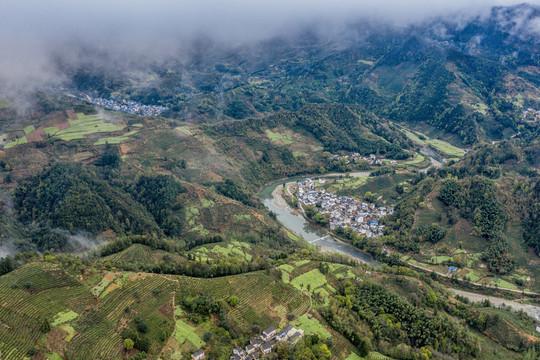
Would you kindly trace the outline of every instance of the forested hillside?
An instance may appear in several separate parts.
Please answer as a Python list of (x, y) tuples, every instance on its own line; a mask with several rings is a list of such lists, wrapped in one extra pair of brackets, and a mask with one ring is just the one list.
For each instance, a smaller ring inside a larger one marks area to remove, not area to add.
[[(195, 36), (180, 55), (149, 53), (126, 62), (104, 48), (94, 54), (91, 47), (68, 52), (83, 62), (56, 55), (49, 65), (62, 82), (38, 86), (24, 99), (0, 94), (0, 359), (41, 360), (78, 359), (181, 360), (201, 349), (209, 359), (229, 360), (236, 347), (262, 353), (247, 346), (262, 336), (269, 350), (266, 359), (295, 360), (409, 360), (535, 359), (539, 357), (540, 241), (540, 44), (536, 30), (540, 13), (537, 5), (496, 6), (482, 16), (432, 18), (399, 27), (374, 20), (348, 23), (329, 31), (326, 26), (298, 29), (288, 34), (237, 44)], [(269, 342), (263, 331), (277, 330), (277, 337)]]

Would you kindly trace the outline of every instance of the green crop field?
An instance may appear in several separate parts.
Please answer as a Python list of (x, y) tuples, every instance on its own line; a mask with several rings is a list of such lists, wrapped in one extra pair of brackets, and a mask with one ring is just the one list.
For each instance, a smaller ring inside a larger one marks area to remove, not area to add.
[(368, 360), (391, 360), (393, 359), (389, 357), (377, 352), (371, 351), (365, 359)]
[(182, 345), (185, 341), (189, 341), (196, 349), (202, 348), (206, 343), (195, 333), (195, 329), (181, 320), (177, 318), (175, 329), (173, 335), (173, 337)]
[(249, 252), (251, 248), (250, 244), (233, 241), (232, 242), (219, 245), (219, 244), (213, 246), (205, 247), (201, 247), (197, 248), (192, 251), (201, 261), (205, 261), (210, 259), (219, 258), (233, 257), (237, 257), (243, 260), (251, 261), (253, 257)]
[(281, 278), (284, 283), (289, 284), (290, 282), (290, 275), (286, 272), (282, 271), (281, 274)]
[(92, 294), (96, 295), (94, 296), (99, 296), (111, 282), (111, 281), (107, 279), (104, 277), (100, 282), (100, 283), (95, 286), (95, 287), (91, 289)]
[(72, 340), (76, 333), (75, 329), (70, 325), (68, 324), (64, 324), (60, 325), (60, 327), (67, 335), (64, 339), (64, 341), (69, 342)]
[(461, 157), (465, 154), (463, 150), (456, 147), (444, 141), (436, 139), (432, 139), (428, 140), (428, 142), (429, 146), (430, 145), (440, 152), (447, 156), (452, 157)]
[(444, 262), (452, 260), (452, 257), (445, 255), (438, 255), (440, 256), (435, 256), (431, 257), (429, 261), (432, 263), (436, 264), (440, 264)]
[(51, 322), (51, 326), (57, 326), (71, 321), (78, 317), (79, 315), (75, 312), (71, 310), (67, 310), (57, 314), (54, 318), (52, 324)]
[(282, 134), (278, 132), (274, 132), (268, 129), (266, 129), (266, 134), (269, 139), (273, 142), (277, 142), (279, 141), (284, 143), (285, 144), (290, 144), (294, 143), (294, 141), (290, 135), (282, 135)]
[(363, 60), (358, 60), (358, 63), (360, 63), (371, 66), (375, 64), (375, 62), (371, 60), (365, 60), (361, 59)]
[[(430, 146), (434, 148), (443, 154), (448, 157), (459, 158), (465, 155), (463, 150), (456, 147), (442, 140), (436, 139), (431, 139), (425, 135), (418, 132), (414, 133), (408, 130), (403, 130), (407, 137), (418, 144), (426, 146)], [(417, 134), (421, 134), (421, 136), (424, 136), (426, 140), (422, 140)]]
[(417, 143), (422, 145), (426, 145), (426, 142), (420, 139), (417, 135), (412, 132), (408, 130), (404, 130), (404, 132), (408, 138), (409, 138), (413, 141)]
[(98, 141), (94, 143), (95, 146), (109, 144), (118, 144), (123, 142), (127, 140), (138, 132), (137, 130), (134, 130), (123, 135), (115, 137), (107, 137), (99, 139)]
[(5, 144), (4, 148), (7, 149), (11, 148), (15, 146), (24, 144), (28, 143), (27, 137), (26, 136), (20, 137), (22, 138), (12, 140), (6, 144)]
[(45, 132), (52, 137), (67, 141), (78, 139), (82, 139), (89, 135), (94, 133), (111, 132), (119, 131), (123, 129), (125, 125), (117, 125), (112, 123), (104, 122), (101, 115), (85, 115), (80, 113), (76, 115), (79, 119), (75, 120), (67, 119), (70, 126), (69, 128), (61, 130), (54, 128), (45, 128)]
[(325, 275), (320, 272), (319, 269), (314, 269), (310, 271), (293, 279), (291, 282), (291, 284), (301, 290), (307, 290), (309, 286), (310, 292), (315, 292), (315, 290), (319, 289), (327, 284), (327, 280)]
[(500, 278), (496, 278), (491, 281), (490, 285), (495, 286), (502, 288), (511, 289), (517, 290), (518, 288), (515, 284), (511, 283)]
[(289, 273), (291, 273), (294, 269), (294, 267), (288, 264), (284, 264), (282, 265), (281, 265), (277, 268), (284, 270)]
[(59, 130), (57, 127), (45, 127), (44, 130), (47, 135), (51, 136), (51, 137), (55, 135)]
[(317, 319), (313, 318), (308, 318), (307, 315), (303, 315), (298, 318), (296, 322), (296, 326), (302, 329), (307, 334), (315, 334), (319, 335), (323, 339), (327, 339), (331, 337), (331, 335), (320, 323)]
[(465, 277), (468, 279), (472, 282), (478, 282), (482, 277), (481, 275), (477, 274), (472, 270), (470, 270)]
[(290, 231), (288, 230), (286, 230), (287, 235), (291, 240), (296, 241), (300, 241), (300, 239), (294, 234)]
[(424, 161), (424, 156), (420, 154), (416, 154), (415, 158), (412, 160), (408, 161), (403, 164), (407, 165), (413, 165), (418, 164)]
[(345, 360), (364, 360), (364, 358), (359, 356), (359, 355), (355, 354), (357, 353), (352, 352)]
[(309, 263), (310, 263), (310, 260), (298, 260), (300, 261), (295, 261), (294, 264), (296, 267), (300, 267)]
[(27, 135), (36, 130), (35, 126), (33, 125), (29, 125), (24, 128), (24, 132), (26, 136)]

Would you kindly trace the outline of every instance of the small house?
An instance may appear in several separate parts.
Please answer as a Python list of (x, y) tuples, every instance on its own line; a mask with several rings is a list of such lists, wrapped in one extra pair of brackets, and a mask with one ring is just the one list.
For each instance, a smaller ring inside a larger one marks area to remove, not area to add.
[(272, 326), (269, 327), (263, 331), (262, 335), (262, 339), (266, 341), (267, 341), (273, 338), (276, 334), (276, 329)]
[(238, 347), (237, 347), (233, 349), (233, 354), (237, 355), (238, 356), (243, 359), (246, 355), (246, 353), (242, 348)]
[(259, 348), (262, 344), (261, 340), (256, 338), (253, 338), (250, 340), (250, 344), (254, 346), (255, 348)]
[(247, 354), (251, 354), (255, 352), (256, 351), (256, 347), (254, 345), (250, 344), (246, 346), (245, 351)]
[(262, 345), (261, 349), (263, 353), (263, 354), (267, 354), (271, 352), (272, 349), (275, 345), (276, 344), (275, 341), (272, 340), (267, 342)]
[(191, 355), (191, 359), (194, 360), (200, 360), (205, 358), (205, 354), (203, 350), (199, 350), (197, 351)]

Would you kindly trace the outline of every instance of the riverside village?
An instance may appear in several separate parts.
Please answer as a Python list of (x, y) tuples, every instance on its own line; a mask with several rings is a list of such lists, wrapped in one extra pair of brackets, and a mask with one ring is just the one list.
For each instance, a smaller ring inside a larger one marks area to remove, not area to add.
[[(377, 207), (372, 203), (368, 203), (346, 196), (339, 196), (316, 186), (316, 182), (309, 178), (304, 179), (306, 180), (298, 181), (297, 196), (298, 202), (303, 205), (314, 205), (319, 213), (323, 214), (329, 214), (329, 226), (331, 230), (341, 227), (349, 227), (360, 234), (369, 238), (383, 234), (384, 226), (380, 224), (380, 218), (393, 213), (394, 207)], [(316, 181), (321, 185), (326, 181), (323, 177)]]

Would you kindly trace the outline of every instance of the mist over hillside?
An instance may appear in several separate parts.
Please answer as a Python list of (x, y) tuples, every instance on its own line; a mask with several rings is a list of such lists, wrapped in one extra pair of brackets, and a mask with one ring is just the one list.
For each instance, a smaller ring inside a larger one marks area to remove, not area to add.
[[(284, 1), (256, 4), (244, 1), (236, 1), (232, 3), (184, 1), (179, 3), (165, 0), (150, 4), (140, 2), (100, 1), (84, 4), (56, 0), (46, 5), (35, 1), (15, 2), (7, 4), (0, 15), (0, 47), (4, 50), (0, 63), (0, 92), (15, 99), (25, 97), (40, 87), (54, 85), (71, 86), (74, 72), (80, 69), (103, 73), (112, 77), (120, 75), (143, 86), (148, 73), (167, 66), (171, 61), (200, 67), (217, 65), (220, 58), (234, 57), (240, 61), (252, 62), (254, 58), (287, 57), (291, 49), (306, 46), (316, 47), (324, 46), (327, 53), (360, 47), (368, 48), (392, 44), (404, 36), (414, 33), (428, 41), (448, 41), (456, 48), (469, 52), (492, 55), (493, 51), (500, 55), (499, 62), (506, 56), (523, 59), (537, 59), (540, 28), (537, 3), (509, 8), (491, 8), (495, 5), (510, 5), (512, 1), (477, 1), (472, 4), (466, 1), (416, 1), (403, 3), (387, 0), (375, 4), (351, 1), (340, 1), (331, 5), (324, 1)], [(189, 86), (190, 78), (183, 79)], [(244, 70), (256, 71), (257, 67)], [(500, 48), (510, 44), (508, 49)]]

